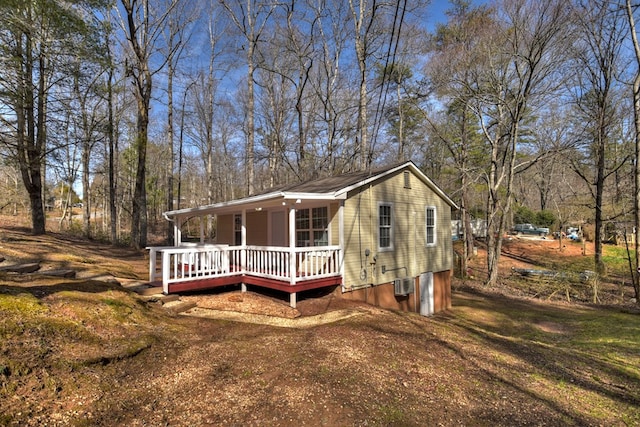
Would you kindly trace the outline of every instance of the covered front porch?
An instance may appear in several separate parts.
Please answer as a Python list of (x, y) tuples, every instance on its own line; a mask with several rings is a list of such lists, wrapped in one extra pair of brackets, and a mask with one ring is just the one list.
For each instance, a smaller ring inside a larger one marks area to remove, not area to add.
[[(248, 284), (289, 293), (291, 307), (296, 308), (297, 292), (343, 284), (343, 251), (341, 243), (343, 224), (343, 202), (334, 198), (318, 198), (317, 194), (309, 194), (277, 192), (218, 204), (164, 213), (165, 217), (174, 223), (174, 246), (148, 247), (150, 252), (149, 281), (162, 286), (164, 294), (210, 289), (223, 286), (239, 284), (244, 292)], [(199, 238), (197, 242), (183, 242), (183, 225), (192, 218), (199, 218)], [(215, 238), (209, 241), (205, 228), (207, 223), (215, 223), (216, 229)]]

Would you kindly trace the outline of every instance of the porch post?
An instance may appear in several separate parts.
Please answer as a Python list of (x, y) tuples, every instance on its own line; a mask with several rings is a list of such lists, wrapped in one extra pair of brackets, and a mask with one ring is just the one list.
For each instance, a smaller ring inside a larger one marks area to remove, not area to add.
[[(241, 270), (246, 272), (247, 256), (247, 249), (246, 244), (247, 239), (246, 224), (246, 209), (243, 209), (241, 215)], [(247, 288), (245, 283), (241, 283), (241, 292), (246, 292)]]
[(175, 243), (174, 241), (174, 246), (178, 247), (181, 246), (182, 240), (182, 235), (181, 231), (182, 225), (182, 217), (176, 217), (175, 221), (175, 225), (176, 229), (175, 230), (174, 236)]
[(290, 294), (290, 307), (295, 309), (296, 307), (296, 294), (295, 292)]
[(345, 247), (344, 240), (344, 207), (345, 201), (340, 199), (340, 201), (338, 212), (339, 228), (339, 240), (338, 244), (340, 248), (340, 252), (337, 260), (339, 264), (338, 269), (343, 280), (343, 288), (344, 286), (344, 262), (343, 262), (345, 254), (344, 245)]
[(242, 209), (241, 220), (241, 244), (243, 247), (246, 246), (247, 242), (247, 238), (246, 219), (246, 209)]
[(204, 221), (205, 217), (201, 215), (200, 220), (200, 243), (204, 243)]
[[(289, 219), (288, 223), (289, 227), (289, 266), (290, 284), (295, 286), (296, 280), (297, 269), (296, 264), (296, 257), (295, 248), (296, 244), (295, 225), (295, 206), (291, 205), (289, 208)], [(295, 293), (290, 297), (293, 298), (292, 307), (296, 308), (295, 307)]]

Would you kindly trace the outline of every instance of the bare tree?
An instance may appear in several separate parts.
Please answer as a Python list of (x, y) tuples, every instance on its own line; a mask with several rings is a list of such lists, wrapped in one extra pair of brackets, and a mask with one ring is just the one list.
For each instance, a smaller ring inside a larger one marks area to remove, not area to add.
[(557, 71), (565, 58), (562, 54), (566, 41), (570, 39), (569, 12), (563, 1), (553, 0), (533, 1), (521, 0), (503, 3), (502, 29), (485, 41), (485, 60), (474, 64), (472, 86), (474, 93), (473, 104), (489, 153), (489, 165), (484, 179), (488, 187), (487, 211), (488, 243), (487, 259), (488, 271), (487, 284), (496, 285), (498, 278), (498, 267), (502, 246), (502, 238), (507, 227), (513, 196), (514, 176), (519, 166), (517, 160), (524, 122), (536, 105), (541, 105), (556, 93), (559, 86)]
[[(192, 34), (188, 26), (195, 20), (199, 10), (198, 6), (194, 8), (192, 2), (183, 2), (178, 4), (173, 8), (173, 12), (169, 15), (167, 25), (165, 26), (164, 37), (165, 49), (163, 49), (166, 60), (167, 70), (166, 74), (167, 78), (167, 112), (166, 137), (168, 142), (169, 162), (169, 166), (167, 170), (167, 210), (173, 210), (174, 194), (174, 173), (175, 169), (174, 128), (174, 83), (179, 63)], [(169, 242), (173, 241), (173, 224), (168, 223), (167, 234)], [(170, 5), (174, 0), (168, 0)]]
[(48, 126), (53, 118), (49, 110), (51, 93), (64, 82), (62, 68), (69, 63), (74, 53), (82, 52), (89, 33), (92, 29), (83, 19), (80, 4), (69, 5), (58, 1), (35, 0), (27, 2), (12, 2), (0, 4), (0, 102), (6, 110), (1, 117), (3, 128), (11, 130), (2, 136), (2, 143), (9, 147), (20, 168), (23, 183), (29, 196), (31, 211), (32, 233), (45, 234), (45, 216), (43, 198), (45, 157), (48, 149)]
[(634, 124), (635, 133), (634, 136), (634, 155), (635, 165), (634, 172), (634, 211), (635, 233), (635, 266), (638, 269), (636, 275), (632, 275), (636, 301), (640, 305), (640, 202), (640, 104), (640, 45), (638, 38), (635, 22), (634, 13), (634, 7), (631, 3), (631, 0), (626, 0), (625, 7), (626, 12), (635, 55), (636, 67), (633, 80), (633, 102)]
[(436, 94), (444, 101), (446, 108), (443, 120), (433, 120), (426, 116), (436, 140), (443, 141), (452, 158), (454, 166), (458, 172), (457, 182), (459, 183), (459, 198), (463, 236), (462, 273), (467, 274), (467, 260), (471, 257), (474, 240), (469, 209), (471, 186), (479, 180), (478, 176), (483, 167), (484, 152), (482, 141), (479, 137), (478, 117), (474, 114), (473, 103), (477, 93), (473, 87), (473, 64), (481, 61), (485, 54), (481, 47), (484, 39), (490, 39), (493, 32), (497, 30), (497, 24), (491, 10), (485, 7), (471, 8), (470, 2), (461, 0), (452, 2), (452, 8), (448, 11), (449, 21), (437, 28), (433, 38), (433, 58), (427, 65), (426, 73)]
[(246, 51), (247, 69), (247, 98), (245, 131), (246, 135), (246, 147), (245, 151), (247, 188), (248, 194), (254, 194), (255, 160), (254, 146), (255, 142), (255, 105), (254, 84), (256, 65), (256, 56), (259, 41), (265, 29), (278, 4), (273, 0), (247, 0), (235, 2), (227, 0), (220, 0), (237, 28), (241, 33), (243, 40), (242, 50)]
[[(609, 152), (611, 146), (616, 144), (613, 133), (619, 116), (616, 100), (620, 96), (616, 86), (621, 67), (621, 52), (625, 35), (622, 11), (605, 0), (586, 2), (578, 5), (576, 16), (580, 26), (580, 43), (575, 52), (576, 64), (574, 69), (575, 83), (575, 105), (584, 148), (583, 152), (588, 154), (584, 162), (574, 161), (573, 168), (590, 186), (594, 203), (595, 217), (595, 269), (600, 274), (604, 273), (604, 264), (602, 260), (602, 244), (605, 218), (606, 219), (604, 194), (606, 181), (625, 163), (626, 159), (614, 159)], [(590, 164), (591, 168), (585, 169), (585, 163)], [(587, 161), (593, 158), (593, 164)]]
[(373, 1), (370, 5), (368, 0), (349, 0), (350, 12), (354, 27), (354, 43), (359, 74), (358, 79), (359, 85), (358, 108), (357, 130), (358, 136), (357, 153), (359, 153), (359, 159), (358, 164), (360, 170), (367, 170), (371, 162), (369, 148), (367, 110), (368, 106), (368, 86), (370, 67), (370, 59), (374, 52), (376, 45), (373, 38), (379, 36), (375, 32), (376, 28), (375, 23), (378, 18), (378, 14), (382, 14), (381, 8), (384, 4)]
[(133, 84), (137, 107), (137, 125), (135, 141), (137, 160), (135, 186), (132, 202), (131, 243), (136, 248), (146, 247), (148, 222), (147, 213), (146, 177), (146, 161), (148, 141), (149, 115), (153, 83), (153, 76), (163, 68), (164, 62), (154, 67), (151, 62), (151, 58), (157, 48), (158, 40), (169, 16), (179, 0), (172, 0), (170, 4), (161, 11), (154, 8), (150, 5), (150, 0), (121, 0), (124, 14), (120, 14), (120, 23), (126, 38), (130, 56), (126, 66), (127, 75), (131, 78)]
[(349, 109), (344, 100), (348, 98), (344, 93), (350, 90), (343, 82), (341, 78), (343, 73), (341, 65), (349, 36), (348, 23), (342, 18), (346, 13), (346, 3), (341, 0), (321, 0), (310, 5), (318, 22), (316, 27), (318, 34), (315, 39), (318, 46), (316, 50), (318, 57), (310, 81), (310, 87), (316, 103), (310, 111), (310, 119), (313, 123), (313, 135), (307, 135), (318, 163), (316, 170), (312, 171), (312, 177), (322, 170), (330, 174), (342, 172), (345, 167), (346, 159), (343, 153), (344, 143), (352, 135), (352, 130), (346, 125)]

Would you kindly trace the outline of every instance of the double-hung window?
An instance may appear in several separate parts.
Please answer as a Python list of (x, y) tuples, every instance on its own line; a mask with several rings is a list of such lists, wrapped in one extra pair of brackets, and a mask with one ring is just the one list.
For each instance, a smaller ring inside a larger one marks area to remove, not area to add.
[(427, 206), (425, 212), (425, 242), (426, 246), (436, 246), (436, 207), (432, 206)]
[(242, 215), (238, 214), (234, 214), (234, 243), (237, 247), (238, 246), (242, 244)]
[(317, 246), (329, 246), (328, 235), (328, 228), (329, 222), (327, 206), (308, 209), (298, 209), (296, 212), (296, 247)]
[(379, 229), (378, 236), (379, 241), (378, 242), (379, 250), (384, 251), (393, 250), (393, 207), (391, 203), (380, 203), (378, 206), (378, 225)]

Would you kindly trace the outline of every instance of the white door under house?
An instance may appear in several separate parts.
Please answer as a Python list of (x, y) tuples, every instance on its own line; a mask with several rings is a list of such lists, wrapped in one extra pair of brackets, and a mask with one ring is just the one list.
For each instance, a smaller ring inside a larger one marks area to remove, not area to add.
[(429, 272), (425, 273), (422, 273), (419, 278), (420, 300), (420, 314), (424, 316), (430, 316), (434, 314), (434, 293), (433, 272)]

